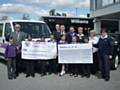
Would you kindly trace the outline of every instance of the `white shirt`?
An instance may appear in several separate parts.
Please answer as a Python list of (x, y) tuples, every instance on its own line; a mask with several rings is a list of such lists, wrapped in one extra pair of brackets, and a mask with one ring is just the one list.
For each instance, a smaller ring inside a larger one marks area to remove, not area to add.
[[(93, 37), (91, 39), (91, 36), (89, 42), (93, 44), (97, 44), (99, 40), (99, 38), (95, 36)], [(94, 47), (93, 48), (93, 53), (97, 52), (98, 50), (98, 48)]]
[(91, 42), (93, 44), (97, 44), (99, 40), (99, 38), (95, 36), (96, 37), (92, 37), (91, 39), (91, 36), (89, 42)]

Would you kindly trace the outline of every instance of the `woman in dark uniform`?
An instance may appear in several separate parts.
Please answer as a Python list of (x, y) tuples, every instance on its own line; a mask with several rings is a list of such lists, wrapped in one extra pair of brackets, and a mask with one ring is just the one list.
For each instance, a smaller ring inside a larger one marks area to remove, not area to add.
[(104, 30), (101, 30), (101, 36), (98, 43), (98, 47), (99, 59), (100, 69), (102, 78), (106, 80), (104, 81), (109, 81), (110, 77), (110, 60), (108, 59), (112, 58), (111, 53), (112, 55), (111, 51), (112, 53), (112, 39), (109, 37), (106, 29), (102, 29)]

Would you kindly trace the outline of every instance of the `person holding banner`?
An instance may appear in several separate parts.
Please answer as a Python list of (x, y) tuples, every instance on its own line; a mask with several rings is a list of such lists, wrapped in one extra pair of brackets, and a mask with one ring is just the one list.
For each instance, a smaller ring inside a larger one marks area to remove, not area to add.
[[(30, 76), (35, 77), (34, 70), (34, 64), (35, 64), (34, 60), (27, 60), (26, 58), (26, 75), (27, 73), (26, 78)], [(27, 42), (28, 41), (32, 41), (32, 35), (30, 34), (27, 35), (27, 39), (26, 44)]]
[[(69, 68), (71, 73), (70, 72), (70, 76), (78, 77), (79, 72), (78, 68), (79, 70), (79, 64), (69, 64)], [(79, 43), (78, 38), (78, 36), (74, 36), (73, 35), (71, 44), (78, 44)]]
[[(82, 64), (81, 69), (82, 67), (82, 77), (86, 76), (88, 79), (90, 76), (90, 64), (84, 63), (86, 64)], [(88, 36), (84, 36), (84, 43), (89, 43), (89, 37)]]
[[(59, 44), (67, 44), (66, 37), (66, 35), (61, 35), (61, 41), (60, 39)], [(65, 74), (65, 64), (62, 64), (62, 66), (61, 71), (59, 75), (62, 76)]]
[[(40, 64), (41, 72), (41, 77), (45, 76), (47, 73), (47, 69), (46, 68), (48, 65), (48, 61), (46, 60), (42, 60), (42, 59), (37, 62)], [(39, 41), (38, 39), (37, 42), (44, 43), (45, 41), (45, 37), (42, 35)]]
[(96, 31), (95, 30), (91, 30), (90, 33), (89, 42), (91, 42), (93, 46), (93, 64), (91, 66), (91, 72), (92, 74), (96, 74), (99, 67), (97, 66), (99, 66), (98, 61), (98, 43), (99, 39), (96, 35)]
[[(53, 59), (49, 61), (49, 73), (52, 73), (52, 71), (55, 73), (57, 73), (57, 65), (58, 67), (57, 60), (55, 59)], [(47, 41), (49, 42), (56, 43), (57, 45), (57, 40), (56, 40), (54, 35), (51, 34), (50, 36), (50, 40)], [(56, 57), (57, 57), (57, 56), (56, 55)]]
[(106, 29), (102, 29), (101, 32), (101, 36), (98, 43), (98, 47), (99, 59), (100, 69), (101, 73), (101, 77), (104, 79), (106, 80), (104, 81), (109, 81), (110, 79), (110, 60), (112, 57), (112, 41), (111, 37), (109, 37)]

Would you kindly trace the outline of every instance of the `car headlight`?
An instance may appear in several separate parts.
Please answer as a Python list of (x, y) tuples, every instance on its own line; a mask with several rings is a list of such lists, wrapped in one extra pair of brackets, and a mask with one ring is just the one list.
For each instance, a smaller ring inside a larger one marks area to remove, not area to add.
[(118, 42), (116, 41), (113, 43), (118, 44)]

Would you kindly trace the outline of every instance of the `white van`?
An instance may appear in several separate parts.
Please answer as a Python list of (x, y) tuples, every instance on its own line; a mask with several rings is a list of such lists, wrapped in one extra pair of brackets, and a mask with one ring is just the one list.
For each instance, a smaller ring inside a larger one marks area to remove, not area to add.
[(45, 22), (41, 21), (27, 20), (7, 20), (3, 21), (0, 21), (0, 58), (4, 59), (5, 47), (4, 47), (8, 42), (8, 38), (12, 31), (13, 33), (15, 29), (14, 28), (15, 23), (16, 24), (20, 24), (21, 25), (21, 29), (23, 32), (32, 34), (34, 39), (40, 38), (40, 36), (44, 36), (45, 38), (49, 38), (51, 33), (50, 29), (49, 28)]

